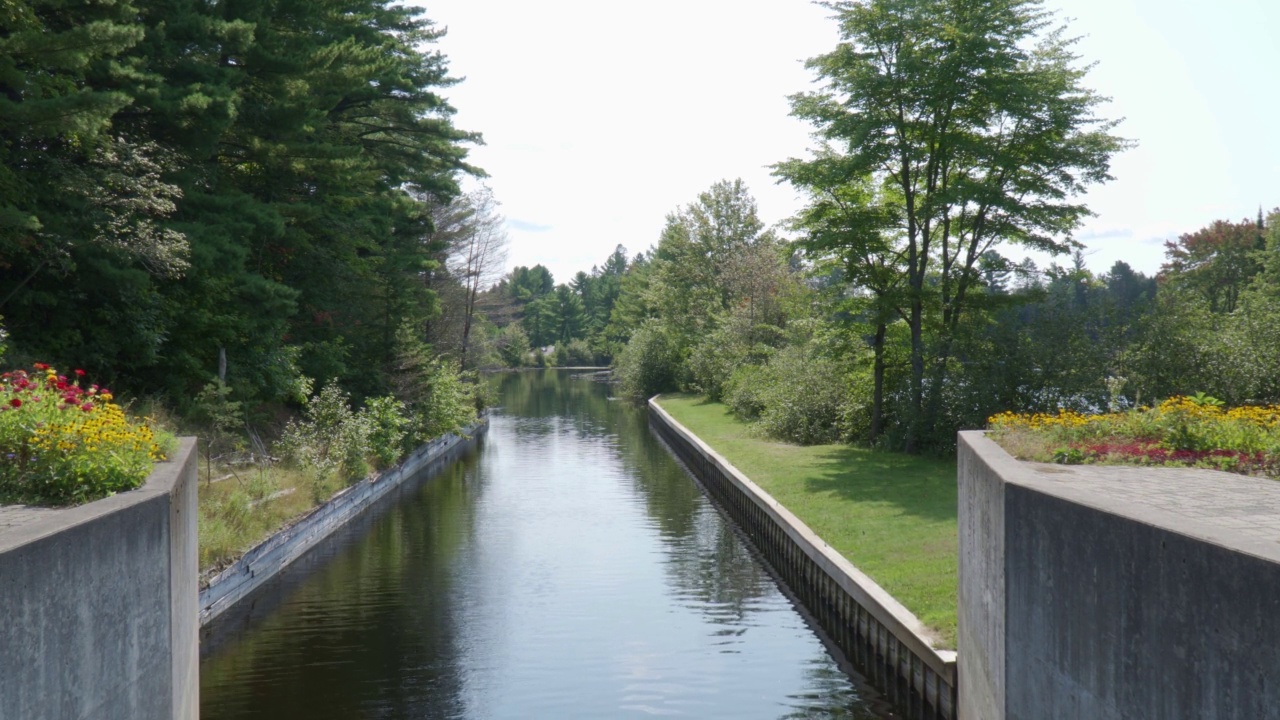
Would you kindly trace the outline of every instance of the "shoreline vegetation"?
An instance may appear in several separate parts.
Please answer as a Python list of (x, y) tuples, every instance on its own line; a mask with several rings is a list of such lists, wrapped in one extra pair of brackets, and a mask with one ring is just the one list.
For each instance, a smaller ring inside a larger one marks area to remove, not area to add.
[(750, 425), (733, 417), (726, 405), (691, 394), (665, 394), (657, 399), (659, 405), (795, 514), (830, 545), (889, 592), (931, 629), (946, 647), (955, 648), (958, 577), (956, 467), (954, 460), (859, 448), (847, 444), (797, 445), (764, 439)]

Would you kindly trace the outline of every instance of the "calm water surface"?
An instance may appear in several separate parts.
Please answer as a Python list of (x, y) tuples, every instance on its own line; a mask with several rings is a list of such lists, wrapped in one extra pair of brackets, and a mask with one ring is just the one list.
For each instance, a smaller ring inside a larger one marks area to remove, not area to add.
[(334, 537), (255, 598), (252, 610), (236, 611), (209, 630), (202, 647), (201, 690), (202, 719), (443, 718), (616, 718), (658, 716), (701, 718), (886, 718), (881, 701), (843, 672), (763, 567), (648, 429), (643, 410), (608, 399), (608, 386), (561, 370), (503, 375), (496, 379), (502, 406), (477, 452)]

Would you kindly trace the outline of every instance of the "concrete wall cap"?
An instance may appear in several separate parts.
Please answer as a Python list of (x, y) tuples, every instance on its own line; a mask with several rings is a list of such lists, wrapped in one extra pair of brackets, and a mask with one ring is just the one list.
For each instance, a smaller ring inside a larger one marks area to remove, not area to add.
[(1271, 561), (1280, 562), (1280, 481), (1208, 469), (1114, 465), (1058, 465), (1017, 460), (987, 436), (984, 430), (959, 432), (959, 442), (1008, 484), (1012, 484), (1209, 543)]

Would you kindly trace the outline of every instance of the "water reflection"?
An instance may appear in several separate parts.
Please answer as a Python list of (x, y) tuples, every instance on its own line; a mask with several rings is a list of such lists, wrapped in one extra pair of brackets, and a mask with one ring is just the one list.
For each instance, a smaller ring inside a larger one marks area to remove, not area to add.
[(324, 551), (323, 564), (277, 593), (281, 599), (262, 617), (206, 648), (202, 669), (202, 718), (598, 718), (661, 714), (703, 718), (871, 718), (870, 705), (830, 657), (766, 572), (648, 429), (643, 410), (608, 398), (608, 386), (568, 372), (509, 373), (494, 378), (502, 405), (479, 454), (462, 462)]

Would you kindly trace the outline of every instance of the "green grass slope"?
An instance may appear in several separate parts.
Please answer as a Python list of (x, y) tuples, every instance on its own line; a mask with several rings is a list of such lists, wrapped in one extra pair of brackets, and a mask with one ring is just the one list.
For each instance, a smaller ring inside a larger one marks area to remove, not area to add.
[(946, 646), (955, 648), (957, 583), (958, 578), (956, 462), (839, 445), (799, 446), (763, 439), (745, 423), (733, 417), (724, 405), (689, 395), (663, 395), (658, 404), (801, 519), (824, 540), (883, 587), (936, 632)]

